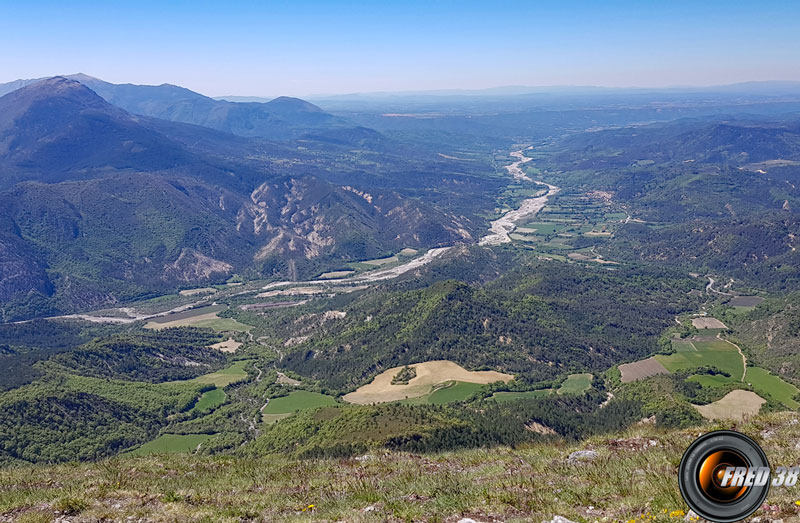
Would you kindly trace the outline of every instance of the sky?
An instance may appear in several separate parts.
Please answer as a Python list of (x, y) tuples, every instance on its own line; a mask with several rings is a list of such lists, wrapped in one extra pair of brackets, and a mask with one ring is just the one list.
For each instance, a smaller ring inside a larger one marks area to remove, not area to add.
[(540, 86), (581, 85), (624, 87), (704, 86), (763, 80), (800, 80), (800, 3), (796, 1), (614, 1), (439, 1), (435, 0), (349, 1), (243, 1), (209, 2), (201, 0), (85, 1), (0, 0), (0, 82), (81, 72), (115, 83), (178, 84), (210, 96), (301, 96), (360, 92), (447, 89), (477, 89), (510, 85)]

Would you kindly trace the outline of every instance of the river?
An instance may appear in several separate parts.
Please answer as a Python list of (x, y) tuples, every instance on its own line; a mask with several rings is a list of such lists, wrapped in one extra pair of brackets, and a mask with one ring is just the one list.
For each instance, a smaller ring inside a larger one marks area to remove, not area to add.
[[(535, 197), (525, 199), (518, 209), (511, 210), (490, 223), (489, 233), (479, 240), (479, 245), (497, 245), (510, 242), (510, 235), (521, 221), (538, 213), (546, 204), (549, 198), (559, 191), (558, 187), (534, 180), (527, 176), (520, 166), (530, 161), (524, 154), (525, 148), (509, 154), (518, 160), (504, 167), (514, 179), (537, 183), (547, 187), (547, 191)], [(375, 270), (364, 274), (343, 278), (334, 279), (299, 281), (281, 281), (268, 284), (262, 289), (266, 290), (293, 285), (324, 285), (329, 286), (366, 284), (391, 279), (426, 265), (442, 256), (454, 247), (450, 246), (430, 249), (421, 256), (400, 265), (388, 268)], [(101, 323), (128, 323), (165, 315), (192, 307), (197, 302), (168, 311), (150, 315), (131, 315), (134, 317), (108, 317), (79, 314), (59, 317), (63, 318), (72, 318)]]

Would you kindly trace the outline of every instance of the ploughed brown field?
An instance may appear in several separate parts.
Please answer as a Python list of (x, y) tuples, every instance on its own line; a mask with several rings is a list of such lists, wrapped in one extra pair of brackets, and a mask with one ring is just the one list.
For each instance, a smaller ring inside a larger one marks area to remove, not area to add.
[(626, 383), (643, 379), (647, 377), (662, 374), (669, 374), (669, 371), (659, 362), (655, 358), (651, 357), (637, 362), (618, 365), (621, 373), (621, 381)]

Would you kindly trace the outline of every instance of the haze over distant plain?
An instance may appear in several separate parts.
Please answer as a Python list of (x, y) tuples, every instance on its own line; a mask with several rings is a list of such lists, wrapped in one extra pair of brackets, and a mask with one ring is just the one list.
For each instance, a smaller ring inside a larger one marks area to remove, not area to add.
[(758, 2), (549, 2), (501, 1), (496, 2), (446, 1), (371, 2), (315, 1), (281, 2), (173, 2), (99, 3), (83, 0), (67, 3), (37, 0), (4, 4), (0, 24), (0, 78), (0, 82), (81, 71), (115, 83), (178, 84), (210, 96), (235, 95), (271, 96), (441, 89), (478, 89), (506, 85), (579, 85), (656, 87), (680, 85), (715, 85), (758, 80), (800, 81), (800, 3), (770, 0)]

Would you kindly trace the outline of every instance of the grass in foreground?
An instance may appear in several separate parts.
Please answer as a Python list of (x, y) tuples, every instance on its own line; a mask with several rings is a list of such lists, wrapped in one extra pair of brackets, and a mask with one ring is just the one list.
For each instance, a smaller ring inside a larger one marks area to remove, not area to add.
[[(575, 521), (681, 521), (686, 510), (677, 487), (676, 470), (682, 453), (700, 432), (717, 428), (733, 428), (757, 438), (773, 463), (800, 463), (800, 450), (789, 444), (800, 437), (796, 413), (765, 416), (748, 423), (727, 423), (680, 431), (665, 431), (641, 425), (614, 436), (596, 437), (576, 444), (560, 441), (531, 445), (514, 450), (507, 448), (480, 449), (421, 456), (394, 452), (372, 454), (355, 459), (290, 460), (279, 455), (247, 460), (229, 456), (168, 455), (116, 458), (95, 463), (9, 468), (0, 471), (0, 517), (20, 521), (50, 521), (68, 512), (70, 522), (107, 520), (184, 521), (423, 521), (456, 521), (466, 517), (481, 521), (549, 521), (557, 514)], [(796, 520), (800, 514), (796, 489), (774, 487), (766, 501), (777, 509), (754, 514), (771, 519)], [(566, 461), (572, 451), (589, 449), (599, 452), (597, 459), (573, 465)]]

